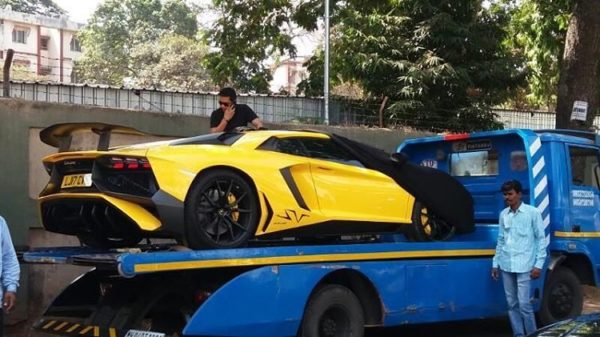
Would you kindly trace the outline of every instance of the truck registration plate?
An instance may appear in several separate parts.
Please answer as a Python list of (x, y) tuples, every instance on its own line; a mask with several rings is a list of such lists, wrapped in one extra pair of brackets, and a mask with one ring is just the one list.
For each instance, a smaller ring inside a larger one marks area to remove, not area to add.
[(166, 337), (166, 333), (161, 333), (148, 331), (134, 330), (130, 330), (126, 333), (125, 337)]

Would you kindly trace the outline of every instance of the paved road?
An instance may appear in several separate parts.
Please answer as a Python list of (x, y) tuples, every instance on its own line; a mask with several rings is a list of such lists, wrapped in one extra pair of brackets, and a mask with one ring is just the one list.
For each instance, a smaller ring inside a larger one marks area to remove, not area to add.
[(511, 337), (511, 332), (508, 319), (487, 319), (485, 320), (479, 320), (455, 322), (451, 323), (437, 324), (414, 325), (387, 329), (368, 329), (365, 337)]

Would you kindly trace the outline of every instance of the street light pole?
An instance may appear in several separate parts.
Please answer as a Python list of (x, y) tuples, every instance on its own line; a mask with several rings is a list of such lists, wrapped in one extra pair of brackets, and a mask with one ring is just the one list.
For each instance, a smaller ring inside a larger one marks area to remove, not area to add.
[(329, 20), (330, 13), (329, 12), (329, 0), (325, 0), (325, 12), (324, 17), (325, 25), (324, 48), (324, 103), (324, 124), (329, 126), (329, 38), (330, 34)]

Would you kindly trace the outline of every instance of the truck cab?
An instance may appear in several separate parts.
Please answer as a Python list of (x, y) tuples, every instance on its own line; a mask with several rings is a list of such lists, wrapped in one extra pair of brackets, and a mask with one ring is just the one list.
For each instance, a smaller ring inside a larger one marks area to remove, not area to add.
[(474, 200), (475, 218), (479, 226), (496, 226), (499, 213), (505, 206), (500, 190), (501, 184), (510, 179), (520, 180), (523, 187), (523, 201), (537, 207), (541, 212), (547, 235), (549, 256), (548, 269), (543, 287), (545, 291), (539, 314), (544, 323), (575, 314), (580, 306), (580, 290), (575, 281), (589, 285), (597, 285), (600, 250), (600, 211), (599, 136), (593, 133), (569, 130), (531, 130), (517, 129), (441, 136), (410, 140), (399, 146), (398, 150), (408, 155), (413, 163), (446, 171), (457, 179), (469, 190)]

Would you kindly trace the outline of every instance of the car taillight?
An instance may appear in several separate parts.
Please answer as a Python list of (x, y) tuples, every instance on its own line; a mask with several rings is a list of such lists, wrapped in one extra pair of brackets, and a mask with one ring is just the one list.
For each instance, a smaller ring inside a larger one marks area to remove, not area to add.
[(144, 158), (124, 157), (109, 157), (105, 163), (109, 168), (116, 170), (148, 170), (152, 168), (148, 160)]

